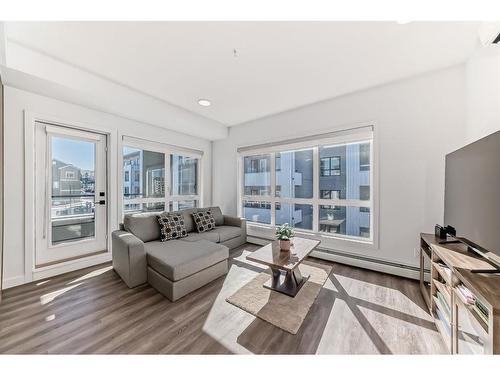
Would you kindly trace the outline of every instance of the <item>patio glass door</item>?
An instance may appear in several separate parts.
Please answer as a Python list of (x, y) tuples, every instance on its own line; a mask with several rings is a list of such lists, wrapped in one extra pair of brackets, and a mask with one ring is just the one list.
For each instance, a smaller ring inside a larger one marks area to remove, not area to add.
[(36, 203), (37, 216), (36, 225), (36, 266), (71, 259), (107, 250), (107, 213), (106, 204), (107, 200), (106, 181), (106, 135), (47, 124), (37, 123), (36, 142), (37, 152), (36, 183), (37, 196)]

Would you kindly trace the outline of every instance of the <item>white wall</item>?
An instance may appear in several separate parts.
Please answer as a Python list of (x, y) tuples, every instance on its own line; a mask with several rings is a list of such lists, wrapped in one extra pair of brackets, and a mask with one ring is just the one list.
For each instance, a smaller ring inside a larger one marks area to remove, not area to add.
[(467, 143), (472, 142), (496, 131), (500, 130), (500, 45), (492, 45), (488, 47), (479, 49), (469, 60), (466, 65), (466, 89), (467, 111), (466, 131)]
[(332, 131), (347, 127), (352, 124), (372, 122), (376, 124), (376, 140), (379, 150), (379, 163), (374, 167), (379, 169), (379, 249), (369, 251), (351, 246), (337, 245), (337, 250), (347, 250), (371, 257), (414, 266), (418, 265), (418, 258), (414, 256), (414, 250), (419, 244), (419, 232), (432, 232), (435, 224), (443, 221), (444, 172), (444, 154), (463, 145), (465, 136), (465, 67), (461, 65), (447, 69), (300, 108), (231, 128), (227, 139), (214, 142), (213, 153), (213, 203), (222, 207), (223, 212), (233, 214), (237, 213), (237, 147)]
[[(4, 219), (3, 212), (3, 170), (4, 166), (3, 159), (3, 100), (3, 85), (0, 76), (0, 303), (2, 299), (2, 291), (1, 293), (3, 282), (3, 226)], [(0, 39), (2, 35), (0, 31)], [(1, 47), (0, 52), (1, 54)]]
[[(211, 201), (211, 141), (190, 136), (134, 121), (34, 94), (18, 89), (5, 86), (5, 147), (4, 151), (5, 165), (5, 219), (4, 288), (24, 283), (27, 278), (24, 271), (24, 208), (25, 204), (24, 195), (24, 110), (53, 117), (63, 120), (91, 125), (97, 128), (101, 127), (115, 131), (109, 140), (117, 146), (117, 131), (126, 135), (133, 136), (179, 146), (200, 150), (204, 151), (203, 168), (203, 199), (205, 205), (209, 205)], [(116, 160), (118, 156), (115, 149), (115, 155), (109, 155)], [(175, 121), (175, 119), (165, 119), (165, 121)], [(119, 223), (111, 223), (115, 226)]]

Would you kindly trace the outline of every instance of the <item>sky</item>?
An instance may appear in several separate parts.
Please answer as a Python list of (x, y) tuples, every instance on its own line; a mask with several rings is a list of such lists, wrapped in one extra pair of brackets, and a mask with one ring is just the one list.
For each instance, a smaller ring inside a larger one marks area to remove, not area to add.
[(92, 142), (80, 140), (74, 140), (66, 138), (52, 137), (52, 158), (78, 167), (83, 170), (95, 170), (95, 144)]

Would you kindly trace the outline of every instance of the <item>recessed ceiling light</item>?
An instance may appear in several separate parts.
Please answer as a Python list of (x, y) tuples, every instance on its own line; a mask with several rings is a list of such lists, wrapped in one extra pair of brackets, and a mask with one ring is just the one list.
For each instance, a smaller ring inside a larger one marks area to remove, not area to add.
[(210, 106), (211, 104), (210, 100), (206, 99), (199, 99), (198, 102), (199, 105), (206, 107)]

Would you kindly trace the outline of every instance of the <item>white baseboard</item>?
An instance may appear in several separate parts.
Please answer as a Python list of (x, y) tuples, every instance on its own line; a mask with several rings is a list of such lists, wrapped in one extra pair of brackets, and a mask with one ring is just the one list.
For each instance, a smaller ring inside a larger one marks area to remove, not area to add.
[(3, 280), (3, 284), (2, 286), (3, 290), (21, 285), (25, 283), (25, 277), (23, 276), (14, 276), (16, 277), (6, 278)]
[(18, 286), (43, 279), (92, 266), (104, 263), (111, 261), (111, 253), (109, 253), (100, 254), (70, 261), (58, 264), (56, 264), (33, 270), (32, 279), (33, 280), (27, 281), (24, 275), (22, 275), (4, 279), (3, 286), (3, 290)]
[[(359, 257), (348, 254), (342, 254), (326, 251), (313, 251), (310, 256), (321, 259), (348, 265), (399, 276), (407, 278), (419, 280), (420, 275), (418, 269), (396, 264), (392, 264), (389, 262), (382, 262), (376, 259), (371, 259), (368, 257)], [(259, 245), (265, 245), (271, 241), (259, 237), (247, 236), (247, 242)]]
[(35, 269), (33, 272), (33, 281), (39, 280), (65, 273), (104, 263), (111, 261), (111, 253), (107, 252), (107, 253), (95, 255), (66, 262), (52, 265), (41, 268)]
[(407, 278), (419, 280), (419, 271), (415, 269), (405, 268), (398, 265), (384, 264), (367, 259), (362, 259), (354, 258), (337, 254), (333, 254), (325, 251), (313, 251), (310, 256), (325, 260), (353, 266), (380, 272), (390, 274)]

